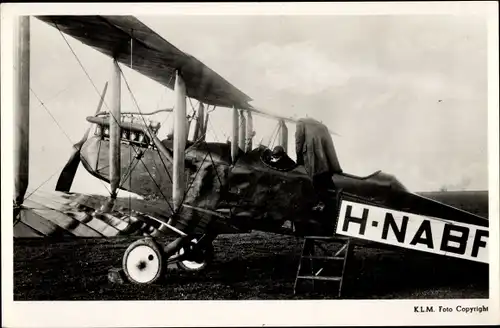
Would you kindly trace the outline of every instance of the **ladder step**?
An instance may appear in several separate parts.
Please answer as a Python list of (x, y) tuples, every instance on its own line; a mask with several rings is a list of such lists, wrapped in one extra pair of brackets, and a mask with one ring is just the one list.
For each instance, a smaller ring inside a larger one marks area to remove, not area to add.
[[(294, 294), (296, 294), (300, 279), (301, 280), (310, 280), (312, 283), (312, 288), (314, 292), (314, 281), (321, 281), (336, 282), (339, 284), (338, 289), (338, 297), (341, 297), (345, 277), (347, 257), (352, 253), (352, 249), (354, 246), (349, 237), (337, 235), (331, 236), (303, 236), (304, 240), (302, 249), (302, 253), (299, 261), (297, 271), (294, 287)], [(314, 260), (322, 260), (321, 262), (316, 264), (323, 266), (328, 264), (328, 260), (343, 264), (339, 269), (337, 265), (333, 265), (329, 268), (340, 272), (332, 272), (333, 276), (329, 275), (318, 276), (323, 271), (323, 267), (318, 271)], [(340, 249), (333, 252), (322, 245), (332, 242), (345, 244)], [(322, 250), (324, 254), (319, 254), (315, 252), (315, 248)], [(304, 260), (309, 258), (310, 262)], [(317, 271), (316, 275), (313, 271)]]
[(332, 256), (316, 256), (312, 255), (310, 256), (303, 256), (300, 258), (305, 259), (316, 259), (333, 260), (342, 260), (346, 259), (344, 257)]
[(317, 280), (334, 281), (341, 281), (342, 278), (340, 277), (334, 277), (316, 276), (297, 276), (297, 279), (302, 279)]

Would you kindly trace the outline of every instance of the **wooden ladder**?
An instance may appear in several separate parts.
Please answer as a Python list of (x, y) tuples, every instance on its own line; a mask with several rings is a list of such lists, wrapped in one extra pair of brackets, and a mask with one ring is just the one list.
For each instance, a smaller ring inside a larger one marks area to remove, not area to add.
[[(315, 286), (314, 282), (318, 280), (326, 282), (334, 282), (338, 283), (338, 297), (341, 297), (344, 284), (344, 278), (346, 271), (347, 261), (348, 257), (352, 254), (354, 246), (349, 238), (338, 236), (333, 237), (319, 236), (305, 236), (302, 251), (298, 266), (294, 287), (294, 294), (297, 294), (297, 289), (300, 280), (306, 280), (311, 282), (313, 292)], [(341, 248), (334, 250), (331, 248), (326, 249), (325, 244), (341, 244)], [(316, 252), (319, 248), (323, 252), (320, 254)]]

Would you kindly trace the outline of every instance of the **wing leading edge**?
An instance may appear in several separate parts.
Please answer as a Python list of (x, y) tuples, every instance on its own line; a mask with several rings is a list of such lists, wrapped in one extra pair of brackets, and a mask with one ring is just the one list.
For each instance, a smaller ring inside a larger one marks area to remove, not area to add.
[[(248, 103), (252, 99), (227, 81), (196, 58), (180, 50), (159, 35), (133, 16), (37, 16), (37, 18), (66, 34), (93, 48), (142, 74), (173, 90), (175, 79), (175, 71), (179, 69), (185, 82), (188, 96), (210, 105), (225, 107), (236, 107), (242, 109), (250, 109), (251, 107)], [(132, 39), (132, 50), (130, 43)]]

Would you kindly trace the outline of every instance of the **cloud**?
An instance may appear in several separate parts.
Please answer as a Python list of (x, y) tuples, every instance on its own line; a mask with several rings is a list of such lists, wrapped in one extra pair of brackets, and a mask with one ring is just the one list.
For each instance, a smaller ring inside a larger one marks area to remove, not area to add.
[(265, 42), (252, 47), (245, 53), (243, 58), (260, 76), (259, 80), (264, 82), (270, 88), (276, 91), (292, 91), (304, 95), (310, 95), (318, 93), (332, 87), (343, 85), (349, 79), (351, 74), (340, 65), (330, 60), (327, 55), (318, 50), (312, 42), (303, 42), (291, 43), (280, 46), (271, 43)]
[[(262, 18), (232, 19), (208, 16), (204, 19), (183, 17), (172, 20), (162, 17), (145, 19), (168, 40), (181, 49), (195, 56), (234, 85), (255, 99), (253, 105), (284, 115), (302, 117), (308, 115), (318, 118), (343, 137), (335, 140), (342, 166), (350, 173), (364, 175), (379, 169), (395, 174), (412, 190), (435, 190), (444, 185), (455, 185), (482, 190), (487, 184), (487, 130), (485, 42), (483, 31), (469, 26), (456, 30), (457, 24), (444, 26), (441, 18), (399, 17), (339, 17), (335, 19), (314, 17), (290, 18), (287, 24), (272, 17), (264, 24)], [(94, 111), (98, 101), (98, 96), (58, 32), (40, 23), (35, 26), (32, 47), (32, 86), (73, 141), (79, 139), (87, 126), (85, 117)], [(65, 165), (72, 145), (33, 97), (32, 172), (37, 173), (41, 182), (60, 166)], [(123, 69), (142, 111), (172, 106), (174, 94), (137, 73)], [(99, 90), (109, 78), (109, 59), (71, 39), (71, 43)], [(225, 141), (232, 129), (227, 120), (229, 111), (221, 108), (211, 115), (210, 140)], [(254, 122), (258, 132), (255, 142), (267, 142), (277, 122), (254, 116)], [(123, 82), (122, 98), (124, 110), (137, 110)], [(293, 148), (294, 125), (290, 125), (289, 144)], [(83, 186), (87, 177), (84, 170), (79, 170)], [(470, 185), (460, 179), (463, 175), (471, 178)], [(163, 125), (165, 131), (172, 125), (169, 119)]]
[[(355, 81), (360, 81), (364, 86), (372, 84), (380, 93), (378, 95), (399, 90), (404, 90), (436, 97), (472, 98), (477, 92), (477, 88), (473, 83), (455, 80), (439, 71), (422, 70), (418, 67), (402, 70), (396, 67), (384, 66), (379, 66), (369, 60), (356, 62), (341, 60), (336, 60), (333, 56), (321, 51), (313, 42), (305, 41), (279, 45), (268, 42), (260, 43), (250, 48), (242, 55), (241, 62), (245, 63), (245, 74), (253, 75), (250, 80), (261, 82), (262, 86), (274, 93), (284, 91), (304, 96), (316, 95), (333, 89), (337, 90), (342, 87), (357, 88)], [(368, 90), (358, 90), (362, 92), (373, 93)]]

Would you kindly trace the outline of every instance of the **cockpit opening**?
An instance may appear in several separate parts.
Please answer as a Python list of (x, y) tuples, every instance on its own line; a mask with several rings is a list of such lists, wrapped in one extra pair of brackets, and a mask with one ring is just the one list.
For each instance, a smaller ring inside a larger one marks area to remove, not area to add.
[(267, 149), (262, 153), (261, 159), (263, 163), (272, 168), (279, 171), (289, 171), (293, 170), (297, 166), (296, 162), (291, 159), (285, 151), (282, 146), (276, 146), (273, 150)]

